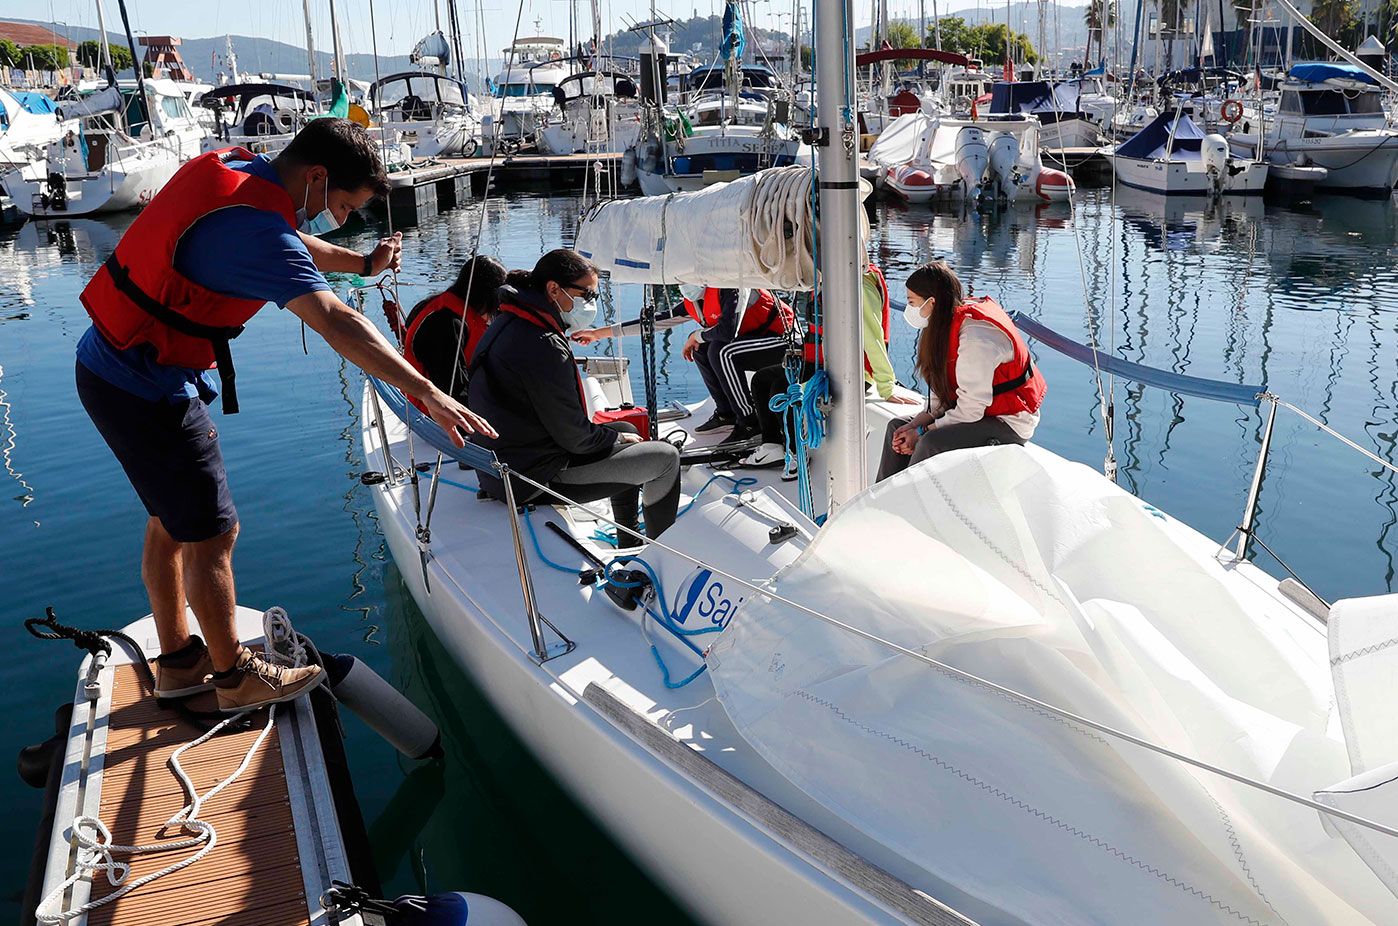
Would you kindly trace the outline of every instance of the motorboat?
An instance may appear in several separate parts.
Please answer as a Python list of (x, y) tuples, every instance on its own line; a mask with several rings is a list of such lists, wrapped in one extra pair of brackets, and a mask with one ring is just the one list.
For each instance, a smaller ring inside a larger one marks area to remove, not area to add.
[(481, 147), (481, 121), (477, 103), (460, 80), (430, 71), (406, 71), (383, 77), (370, 85), (367, 92), (368, 108), (378, 121), (380, 128), (410, 148), (413, 159), (443, 156), (472, 156)]
[(1097, 148), (1102, 140), (1100, 113), (1096, 118), (1082, 107), (1080, 95), (1080, 83), (1074, 80), (1054, 82), (1042, 80), (996, 82), (991, 88), (990, 115), (1031, 115), (1041, 123), (1040, 142), (1049, 149), (1078, 148)]
[(659, 131), (648, 134), (636, 145), (637, 178), (643, 194), (652, 195), (700, 189), (708, 184), (736, 179), (769, 168), (810, 162), (811, 151), (790, 121), (791, 103), (782, 97), (776, 76), (764, 66), (732, 66), (695, 69), (685, 76), (685, 102), (664, 111)]
[(1265, 187), (1268, 164), (1251, 157), (1233, 154), (1223, 135), (1205, 133), (1189, 116), (1178, 110), (1163, 112), (1133, 137), (1104, 152), (1114, 169), (1119, 183), (1149, 192), (1167, 195), (1238, 195), (1261, 194)]
[(940, 94), (950, 112), (957, 115), (969, 113), (973, 104), (990, 94), (995, 81), (994, 77), (983, 68), (983, 64), (977, 59), (969, 59), (965, 66), (948, 68), (942, 75), (939, 90)]
[(1295, 63), (1279, 85), (1279, 99), (1274, 113), (1254, 107), (1247, 109), (1227, 139), (1235, 152), (1274, 164), (1324, 168), (1326, 174), (1315, 181), (1317, 190), (1380, 197), (1390, 196), (1398, 182), (1398, 129), (1392, 126), (1384, 106), (1383, 90), (1370, 74), (1348, 63)]
[[(119, 81), (119, 85), (125, 104), (125, 120), (132, 134), (142, 140), (162, 140), (176, 147), (182, 160), (187, 160), (201, 154), (210, 129), (191, 106), (186, 84), (172, 80), (145, 78), (138, 87), (135, 81)], [(144, 106), (139, 100), (144, 88)]]
[(552, 90), (556, 108), (538, 135), (538, 146), (541, 154), (562, 155), (584, 152), (624, 152), (634, 147), (639, 139), (642, 113), (634, 77), (614, 71), (584, 71), (566, 77)]
[(922, 204), (934, 201), (974, 201), (981, 196), (990, 162), (988, 131), (980, 122), (947, 116), (935, 117), (918, 112), (900, 116), (886, 129), (868, 153), (868, 159), (882, 170), (881, 187), (912, 204)]
[(485, 132), (488, 143), (497, 140), (511, 145), (535, 141), (555, 104), (553, 91), (572, 71), (567, 56), (567, 46), (564, 39), (544, 36), (532, 36), (518, 39), (504, 50), (504, 67), (495, 77), (491, 86), (497, 100)]

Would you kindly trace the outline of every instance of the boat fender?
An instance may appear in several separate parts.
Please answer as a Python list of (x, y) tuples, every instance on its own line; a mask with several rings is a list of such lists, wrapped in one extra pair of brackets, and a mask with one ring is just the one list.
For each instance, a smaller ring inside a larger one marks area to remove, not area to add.
[(525, 926), (525, 921), (514, 911), (502, 902), (480, 894), (457, 892), (421, 897), (400, 897), (391, 904), (399, 914), (388, 921), (395, 926), (481, 926)]
[(53, 764), (64, 757), (73, 711), (72, 702), (62, 704), (55, 712), (54, 733), (50, 738), (40, 743), (21, 748), (17, 762), (19, 778), (31, 787), (38, 789), (45, 788)]
[(332, 692), (338, 700), (405, 756), (412, 759), (422, 759), (441, 755), (440, 733), (433, 721), (407, 698), (362, 661), (346, 654), (323, 654)]

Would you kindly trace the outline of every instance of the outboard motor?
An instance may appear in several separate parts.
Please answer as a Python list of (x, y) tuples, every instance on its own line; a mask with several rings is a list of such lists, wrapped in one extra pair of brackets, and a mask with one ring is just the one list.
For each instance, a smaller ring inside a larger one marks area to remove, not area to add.
[(1229, 146), (1224, 136), (1217, 134), (1208, 134), (1201, 140), (1201, 159), (1208, 174), (1212, 190), (1216, 194), (1223, 192), (1224, 182), (1228, 175), (1229, 157)]
[(957, 172), (962, 184), (963, 195), (967, 198), (974, 198), (980, 195), (989, 163), (989, 153), (984, 133), (979, 127), (965, 126), (959, 130), (956, 138), (954, 159)]
[(989, 168), (986, 193), (996, 198), (1011, 203), (1015, 201), (1019, 188), (1020, 173), (1018, 162), (1020, 151), (1018, 140), (1012, 134), (1000, 132), (994, 134), (989, 145)]

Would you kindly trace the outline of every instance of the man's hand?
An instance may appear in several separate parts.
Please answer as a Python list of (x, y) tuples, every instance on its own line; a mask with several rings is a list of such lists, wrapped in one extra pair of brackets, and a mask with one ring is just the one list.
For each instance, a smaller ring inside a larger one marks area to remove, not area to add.
[(688, 361), (694, 362), (696, 353), (702, 343), (702, 339), (697, 331), (691, 333), (686, 341), (682, 351), (683, 358)]
[(371, 274), (375, 276), (389, 270), (397, 271), (401, 269), (401, 244), (402, 236), (401, 232), (395, 232), (392, 236), (382, 239), (376, 248), (370, 254)]
[(612, 335), (610, 327), (599, 328), (585, 329), (574, 332), (571, 336), (572, 340), (581, 345), (587, 345)]
[(465, 442), (463, 435), (479, 433), (489, 437), (498, 437), (497, 433), (486, 420), (448, 396), (433, 386), (429, 393), (418, 396), (432, 420), (444, 429), (457, 447), (463, 447)]
[(619, 432), (617, 440), (617, 444), (628, 444), (639, 443), (643, 441), (642, 437), (639, 433)]

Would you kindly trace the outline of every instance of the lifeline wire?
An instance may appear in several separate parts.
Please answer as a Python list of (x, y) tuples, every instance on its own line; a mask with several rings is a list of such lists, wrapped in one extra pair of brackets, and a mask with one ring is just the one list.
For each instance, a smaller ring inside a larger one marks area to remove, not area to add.
[(982, 687), (1015, 701), (1180, 762), (1316, 811), (1389, 836), (1398, 837), (1398, 829), (1229, 770), (1176, 751), (1125, 731), (1091, 719), (963, 670), (830, 616), (705, 562), (689, 554), (618, 524), (602, 512), (572, 500), (553, 489), (521, 473), (511, 471), (512, 476), (558, 499), (565, 504), (580, 508), (639, 540), (713, 572), (774, 601), (778, 602), (834, 627), (949, 674), (965, 682)]

